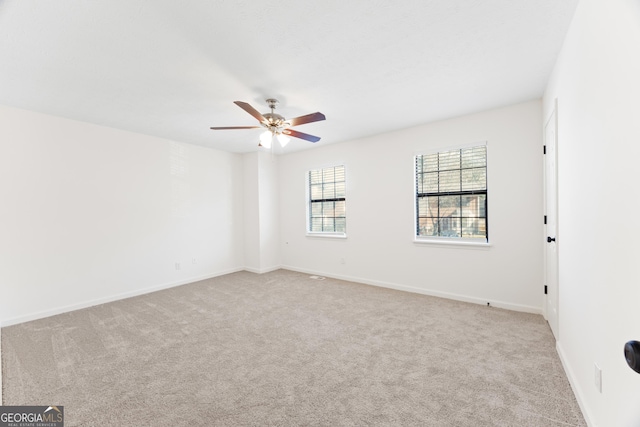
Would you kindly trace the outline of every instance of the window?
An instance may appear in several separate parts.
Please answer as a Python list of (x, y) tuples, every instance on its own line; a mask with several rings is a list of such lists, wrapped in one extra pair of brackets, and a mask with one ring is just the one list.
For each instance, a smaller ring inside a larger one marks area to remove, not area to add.
[(342, 235), (346, 234), (346, 193), (345, 170), (345, 166), (337, 166), (308, 171), (309, 216), (308, 231), (311, 233), (333, 234)]
[(416, 156), (416, 236), (420, 238), (451, 239), (451, 240), (488, 242), (487, 205), (487, 154), (486, 145), (470, 147)]

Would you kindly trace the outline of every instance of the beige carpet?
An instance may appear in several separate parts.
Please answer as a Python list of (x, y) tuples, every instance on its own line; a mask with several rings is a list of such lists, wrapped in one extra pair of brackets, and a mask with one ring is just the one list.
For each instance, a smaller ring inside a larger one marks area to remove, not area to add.
[(335, 280), (314, 281), (304, 274), (282, 270), (262, 275), (242, 272), (2, 329), (4, 405), (65, 405), (66, 426), (537, 426), (585, 425), (557, 355), (550, 331), (542, 317)]

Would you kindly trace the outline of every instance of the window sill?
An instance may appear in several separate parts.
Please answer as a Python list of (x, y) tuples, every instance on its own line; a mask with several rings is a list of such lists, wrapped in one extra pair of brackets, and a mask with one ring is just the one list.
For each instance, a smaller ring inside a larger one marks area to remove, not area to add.
[(488, 242), (477, 242), (466, 240), (443, 239), (427, 238), (414, 238), (414, 244), (422, 245), (449, 246), (453, 246), (470, 248), (477, 249), (487, 249), (491, 247), (491, 244)]
[(314, 233), (306, 232), (306, 237), (319, 238), (341, 239), (346, 239), (347, 237), (346, 233)]

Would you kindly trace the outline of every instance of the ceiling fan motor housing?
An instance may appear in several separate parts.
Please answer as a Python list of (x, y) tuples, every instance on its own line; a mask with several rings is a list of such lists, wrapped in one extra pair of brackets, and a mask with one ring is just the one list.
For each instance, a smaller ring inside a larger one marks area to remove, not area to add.
[(267, 120), (261, 124), (265, 127), (275, 133), (280, 133), (291, 124), (286, 121), (284, 117), (276, 113), (267, 113), (262, 116)]
[(270, 98), (265, 100), (272, 112), (263, 114), (263, 116), (267, 121), (262, 125), (275, 134), (281, 134), (283, 130), (290, 126), (290, 122), (286, 121), (284, 117), (274, 112), (274, 110), (279, 103), (278, 99)]

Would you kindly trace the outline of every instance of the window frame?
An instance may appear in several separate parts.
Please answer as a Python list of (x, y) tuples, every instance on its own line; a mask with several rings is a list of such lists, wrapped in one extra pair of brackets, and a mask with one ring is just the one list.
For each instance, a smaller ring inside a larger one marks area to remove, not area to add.
[[(460, 246), (485, 247), (491, 246), (489, 232), (490, 227), (489, 220), (489, 210), (488, 206), (489, 202), (489, 145), (486, 140), (478, 142), (441, 147), (416, 152), (413, 157), (413, 182), (412, 182), (414, 214), (413, 223), (413, 242), (419, 244), (440, 244)], [(418, 178), (417, 157), (421, 156), (476, 147), (485, 146), (486, 162), (485, 168), (486, 172), (486, 189), (484, 190), (486, 199), (485, 209), (486, 235), (486, 239), (443, 236), (422, 236), (418, 234), (419, 222), (419, 210), (418, 206), (419, 200), (417, 183)]]
[[(347, 188), (347, 165), (343, 162), (340, 163), (324, 165), (308, 169), (305, 173), (305, 194), (306, 216), (306, 236), (310, 237), (333, 238), (347, 238), (346, 226), (347, 216), (347, 208), (346, 206), (348, 197), (347, 196), (348, 191)], [(311, 213), (312, 208), (311, 189), (310, 174), (314, 171), (323, 171), (326, 169), (331, 169), (337, 167), (342, 167), (344, 170), (344, 179), (345, 187), (344, 191), (345, 215), (345, 232), (327, 231), (311, 231)]]

